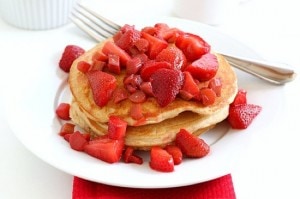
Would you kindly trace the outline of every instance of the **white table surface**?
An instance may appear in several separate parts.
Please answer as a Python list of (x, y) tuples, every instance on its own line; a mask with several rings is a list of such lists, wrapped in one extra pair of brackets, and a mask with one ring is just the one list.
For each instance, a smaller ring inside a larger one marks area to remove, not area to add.
[[(300, 174), (299, 154), (300, 150), (298, 127), (300, 106), (299, 77), (284, 86), (285, 104), (283, 112), (276, 121), (272, 132), (264, 132), (259, 139), (254, 142), (247, 151), (237, 166), (232, 172), (233, 181), (237, 198), (245, 199), (262, 198), (300, 198), (299, 184)], [(299, 50), (300, 40), (299, 17), (296, 1), (290, 0), (281, 1), (259, 0), (244, 0), (232, 14), (229, 20), (216, 27), (229, 34), (251, 47), (266, 59), (287, 63), (293, 66), (295, 71), (299, 74), (300, 58)], [(0, 92), (0, 132), (1, 136), (0, 143), (0, 199), (15, 199), (20, 198), (29, 199), (62, 199), (71, 198), (72, 186), (72, 176), (56, 169), (39, 159), (25, 148), (9, 128), (5, 120), (2, 107), (6, 105), (1, 102), (3, 92)], [(0, 86), (1, 90), (8, 87), (11, 81), (5, 73), (6, 67), (21, 67), (15, 64), (21, 62), (13, 59), (14, 52), (23, 52), (19, 48), (25, 49), (34, 46), (38, 46), (38, 40), (29, 41), (25, 40), (29, 35), (38, 33), (31, 31), (25, 31), (12, 27), (0, 20)], [(172, 1), (164, 1), (155, 14), (149, 9), (139, 5), (137, 14), (143, 13), (161, 15), (171, 15)], [(70, 24), (55, 30), (41, 32), (37, 34), (46, 36), (50, 34), (58, 37), (58, 42), (63, 41), (56, 32), (62, 29), (66, 29), (74, 25)], [(108, 6), (107, 2), (112, 6), (116, 1), (107, 1), (103, 0), (104, 7)], [(157, 1), (147, 6), (156, 6), (162, 2)], [(128, 16), (128, 20), (135, 18), (134, 14)]]

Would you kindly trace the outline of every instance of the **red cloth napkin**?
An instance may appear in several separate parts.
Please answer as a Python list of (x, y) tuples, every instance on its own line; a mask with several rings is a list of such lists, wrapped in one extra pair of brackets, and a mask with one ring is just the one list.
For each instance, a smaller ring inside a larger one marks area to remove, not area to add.
[(146, 199), (179, 199), (183, 198), (194, 199), (234, 199), (236, 198), (232, 181), (232, 176), (229, 174), (222, 177), (209, 181), (193, 185), (186, 186), (182, 187), (171, 188), (155, 189), (148, 189), (128, 188), (112, 186), (88, 181), (74, 176), (73, 185), (73, 199), (141, 199), (139, 198)]

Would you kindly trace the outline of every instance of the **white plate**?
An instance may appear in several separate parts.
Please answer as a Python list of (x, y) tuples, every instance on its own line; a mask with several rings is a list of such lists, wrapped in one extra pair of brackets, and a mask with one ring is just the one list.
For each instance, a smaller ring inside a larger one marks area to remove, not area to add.
[[(67, 74), (58, 69), (57, 64), (64, 46), (71, 43), (80, 45), (86, 48), (92, 47), (93, 43), (72, 25), (66, 28), (48, 32), (46, 37), (43, 33), (36, 33), (32, 39), (30, 48), (18, 56), (24, 64), (15, 69), (11, 69), (12, 78), (19, 80), (5, 91), (7, 120), (11, 128), (19, 140), (33, 153), (46, 162), (61, 170), (73, 175), (93, 181), (118, 186), (144, 188), (161, 188), (182, 186), (210, 180), (231, 172), (234, 165), (252, 139), (259, 139), (259, 134), (270, 126), (273, 118), (279, 113), (283, 103), (283, 92), (280, 87), (269, 84), (242, 72), (238, 72), (239, 87), (248, 90), (248, 102), (260, 105), (264, 108), (261, 113), (247, 130), (239, 131), (231, 130), (225, 122), (202, 137), (211, 145), (211, 153), (204, 158), (184, 160), (182, 164), (175, 167), (175, 171), (171, 173), (164, 173), (151, 170), (148, 165), (148, 156), (144, 154), (144, 164), (140, 165), (120, 163), (108, 164), (80, 152), (72, 150), (64, 139), (57, 134), (61, 125), (55, 114), (55, 109), (60, 102), (68, 102), (70, 95), (67, 84)], [(199, 34), (210, 43), (215, 50), (222, 51), (252, 58), (260, 57), (243, 44), (211, 27), (194, 22), (172, 18), (166, 18), (159, 21), (168, 23), (171, 27), (178, 27), (183, 30)], [(157, 21), (146, 24), (140, 24), (137, 26), (152, 25)], [(41, 34), (41, 39), (37, 40), (37, 34)]]

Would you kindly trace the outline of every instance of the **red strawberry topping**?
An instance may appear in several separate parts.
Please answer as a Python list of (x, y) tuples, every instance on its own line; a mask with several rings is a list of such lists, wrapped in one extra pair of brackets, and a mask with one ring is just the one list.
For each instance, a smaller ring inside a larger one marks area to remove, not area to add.
[(93, 96), (94, 99), (96, 104), (101, 107), (105, 106), (111, 98), (112, 96), (112, 94), (116, 87), (116, 78), (112, 75), (108, 74), (108, 73), (97, 70), (93, 70), (86, 73), (88, 79), (92, 90)]
[(150, 160), (149, 164), (152, 169), (163, 172), (172, 172), (174, 169), (174, 162), (172, 156), (165, 150), (160, 147), (152, 147), (150, 153)]
[(183, 82), (183, 75), (182, 71), (163, 68), (158, 70), (153, 73), (150, 79), (151, 79), (152, 89), (154, 97), (156, 98), (158, 103), (161, 107), (165, 107), (166, 106), (170, 103), (175, 100), (176, 96), (179, 92), (182, 86)]
[(111, 139), (106, 136), (102, 136), (104, 137), (99, 137), (95, 140), (89, 141), (89, 143), (84, 146), (84, 151), (88, 154), (103, 161), (110, 163), (114, 163), (119, 161), (121, 158), (124, 146), (124, 140), (122, 139), (117, 140)]
[(184, 129), (182, 129), (176, 134), (175, 143), (180, 149), (181, 149), (182, 153), (188, 157), (195, 158), (200, 158), (205, 156), (209, 153), (210, 149), (209, 145), (204, 142), (204, 140), (203, 140)]
[(67, 45), (65, 48), (63, 53), (59, 62), (59, 66), (63, 71), (68, 72), (69, 72), (72, 64), (75, 59), (76, 59), (86, 51), (82, 48), (78, 46), (74, 45)]
[(182, 50), (186, 57), (189, 61), (193, 61), (198, 59), (203, 55), (209, 52), (210, 50), (210, 45), (200, 37), (196, 35), (188, 33), (183, 33), (178, 36), (175, 43), (178, 48)]
[(252, 104), (239, 104), (235, 105), (231, 105), (229, 109), (228, 121), (233, 129), (245, 129), (251, 124), (254, 119), (260, 112), (262, 108), (260, 106)]
[(209, 53), (207, 53), (200, 58), (196, 60), (189, 65), (186, 66), (185, 71), (187, 71), (191, 73), (193, 77), (203, 82), (203, 81), (207, 81), (214, 77), (216, 75), (218, 68), (218, 61), (216, 55)]
[(65, 120), (69, 120), (71, 119), (69, 113), (70, 108), (70, 104), (68, 103), (60, 103), (56, 109), (56, 115), (61, 119)]
[(171, 68), (180, 70), (185, 67), (186, 61), (185, 55), (183, 53), (180, 49), (175, 46), (169, 46), (161, 51), (156, 57), (156, 61), (165, 61), (171, 64)]

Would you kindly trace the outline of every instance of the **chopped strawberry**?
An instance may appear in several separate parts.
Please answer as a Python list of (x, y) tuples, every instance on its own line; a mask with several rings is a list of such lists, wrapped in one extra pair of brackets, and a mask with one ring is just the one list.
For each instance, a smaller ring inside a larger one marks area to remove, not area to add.
[(214, 104), (214, 103), (216, 99), (216, 93), (210, 88), (204, 88), (206, 87), (200, 89), (200, 97), (201, 101), (204, 106), (208, 106)]
[(209, 153), (210, 149), (209, 145), (205, 143), (205, 141), (187, 131), (188, 130), (183, 129), (179, 129), (181, 130), (176, 134), (175, 143), (181, 150), (183, 154), (187, 156), (187, 157), (196, 158), (200, 158), (205, 156)]
[(71, 119), (70, 116), (69, 112), (70, 108), (70, 104), (68, 103), (60, 103), (56, 109), (56, 115), (61, 119), (65, 120), (69, 120)]
[(127, 90), (131, 93), (133, 93), (137, 91), (143, 81), (140, 75), (134, 74), (132, 74), (124, 78), (124, 85)]
[(149, 60), (151, 61), (147, 61), (141, 69), (140, 74), (143, 80), (145, 81), (149, 81), (152, 74), (156, 71), (161, 68), (171, 68), (171, 64), (165, 61), (159, 61)]
[(67, 122), (63, 124), (60, 129), (59, 134), (60, 136), (64, 136), (66, 134), (74, 133), (75, 124), (74, 124)]
[(128, 98), (129, 95), (126, 89), (124, 88), (116, 88), (113, 93), (113, 99), (114, 103), (118, 103)]
[(140, 88), (146, 95), (150, 96), (153, 96), (153, 94), (151, 82), (142, 82), (141, 86), (140, 84)]
[(134, 149), (132, 147), (128, 146), (129, 147), (126, 147), (124, 154), (124, 162), (126, 163), (130, 163), (141, 164), (143, 163), (143, 159), (139, 156), (138, 157), (135, 153), (134, 155)]
[(120, 74), (121, 72), (120, 61), (120, 57), (118, 55), (114, 54), (108, 54), (108, 61), (107, 66), (109, 71), (115, 74)]
[(141, 104), (137, 103), (139, 104), (133, 104), (130, 109), (130, 116), (135, 120), (140, 120), (144, 118), (143, 111), (142, 113), (142, 108)]
[(63, 53), (59, 62), (59, 66), (63, 71), (68, 72), (69, 72), (72, 64), (75, 59), (76, 59), (86, 51), (82, 48), (78, 46), (74, 45), (67, 45), (65, 48)]
[(134, 44), (134, 45), (138, 50), (139, 52), (143, 53), (147, 51), (149, 47), (149, 43), (148, 40), (144, 39), (145, 38), (141, 38), (137, 40)]
[(211, 79), (216, 75), (218, 68), (218, 62), (217, 58), (214, 54), (208, 53), (196, 60), (189, 65), (188, 65), (185, 67), (185, 71), (187, 71), (191, 73), (193, 77), (203, 82), (203, 81), (207, 81)]
[(77, 69), (83, 73), (84, 73), (88, 72), (91, 68), (92, 67), (91, 64), (87, 63), (89, 62), (84, 61), (80, 61), (79, 63), (78, 61), (77, 68)]
[(108, 60), (108, 56), (106, 55), (101, 51), (98, 51), (94, 53), (92, 57), (92, 60), (95, 61), (95, 60), (100, 61), (106, 62)]
[(165, 61), (171, 64), (171, 68), (180, 70), (185, 67), (186, 63), (186, 59), (185, 56), (181, 50), (175, 46), (169, 46), (161, 51), (156, 57), (156, 61)]
[(110, 41), (107, 41), (104, 45), (102, 49), (102, 51), (105, 55), (114, 54), (119, 56), (121, 65), (124, 66), (126, 66), (127, 61), (131, 59), (130, 55), (124, 50), (117, 46), (114, 42)]
[(196, 35), (189, 33), (181, 33), (177, 38), (175, 43), (178, 48), (182, 50), (188, 60), (189, 61), (193, 61), (198, 59), (203, 55), (209, 52), (210, 50), (210, 45), (200, 37)]
[(231, 105), (229, 109), (228, 121), (232, 128), (237, 129), (246, 129), (252, 122), (256, 116), (260, 113), (262, 109), (260, 106), (252, 104), (238, 104), (236, 105)]
[(163, 68), (161, 68), (154, 72), (151, 77), (151, 81), (153, 94), (157, 101), (160, 106), (163, 107), (167, 106), (170, 103), (175, 100), (176, 96), (179, 92), (182, 86), (183, 82), (183, 75), (182, 71)]
[(124, 139), (126, 133), (127, 123), (119, 117), (117, 116), (113, 116), (113, 115), (109, 117), (108, 126), (108, 133), (107, 133), (109, 138), (112, 139), (116, 139), (116, 140), (120, 139)]
[(126, 74), (128, 75), (132, 74), (136, 74), (142, 66), (143, 64), (142, 60), (140, 58), (136, 56), (137, 57), (134, 57), (127, 62), (126, 67)]
[(231, 104), (231, 105), (246, 104), (247, 104), (247, 91), (243, 89), (239, 89), (237, 95), (236, 95), (234, 100)]
[(121, 158), (124, 146), (124, 140), (122, 139), (117, 140), (111, 139), (106, 136), (102, 136), (104, 137), (98, 137), (97, 139), (87, 142), (89, 143), (84, 146), (84, 151), (88, 154), (103, 161), (110, 163), (114, 163), (119, 161)]
[(103, 71), (104, 67), (105, 68), (107, 64), (107, 62), (103, 61), (94, 60), (94, 62), (93, 62), (91, 70), (98, 70)]
[(71, 134), (70, 133), (69, 141), (71, 148), (78, 151), (83, 151), (84, 149), (84, 147), (88, 142), (84, 136), (78, 131), (75, 132)]
[(182, 161), (183, 155), (180, 148), (178, 146), (174, 145), (167, 145), (165, 148), (165, 149), (168, 153), (172, 155), (173, 159), (175, 165), (179, 165)]
[(136, 41), (140, 39), (141, 33), (140, 35), (140, 31), (136, 30), (133, 26), (128, 26), (128, 28), (124, 29), (124, 32), (122, 29), (122, 33), (120, 37), (116, 40), (115, 41), (116, 45), (120, 47), (121, 48), (126, 51), (134, 45)]
[(66, 140), (68, 143), (70, 138), (70, 136), (73, 134), (71, 133), (67, 133), (69, 134), (65, 134), (63, 137), (65, 141)]
[(93, 70), (86, 73), (86, 75), (87, 77), (92, 90), (94, 100), (97, 105), (101, 107), (105, 106), (111, 98), (112, 94), (116, 87), (116, 78), (112, 75), (108, 74), (108, 73), (97, 70)]
[(174, 162), (172, 156), (165, 150), (160, 147), (156, 146), (154, 147), (152, 147), (150, 153), (150, 160), (149, 164), (152, 169), (163, 172), (172, 172), (174, 169)]
[(208, 88), (210, 88), (215, 92), (217, 97), (220, 97), (221, 96), (222, 82), (220, 78), (214, 78), (210, 80), (208, 86)]
[[(198, 86), (191, 74), (189, 72), (185, 71), (184, 73), (183, 71), (184, 79), (183, 85), (180, 91), (182, 93), (180, 94), (185, 96), (184, 99), (190, 98), (190, 99), (196, 96), (198, 96), (200, 91)], [(190, 97), (187, 97), (188, 96)]]
[(146, 101), (146, 95), (143, 91), (139, 90), (138, 90), (134, 92), (127, 98), (132, 102), (135, 103), (141, 103)]
[(150, 59), (155, 59), (156, 56), (164, 49), (168, 47), (168, 43), (164, 40), (160, 39), (149, 34), (144, 32), (142, 32), (142, 38), (148, 40), (149, 44), (149, 49), (148, 54)]

